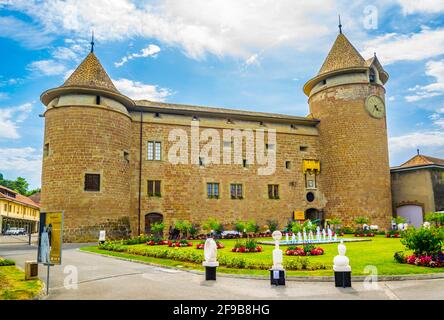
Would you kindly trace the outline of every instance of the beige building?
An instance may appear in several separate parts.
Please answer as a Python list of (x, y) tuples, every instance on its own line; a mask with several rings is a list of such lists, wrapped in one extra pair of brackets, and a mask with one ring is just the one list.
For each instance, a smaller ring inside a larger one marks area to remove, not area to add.
[[(365, 60), (341, 32), (337, 38), (319, 73), (303, 87), (308, 99), (310, 113), (308, 117), (156, 102), (144, 100), (135, 101), (121, 94), (115, 87), (95, 55), (92, 51), (62, 86), (44, 92), (40, 98), (46, 106), (41, 202), (44, 211), (65, 210), (65, 238), (69, 241), (97, 240), (99, 230), (105, 229), (109, 237), (119, 238), (148, 231), (154, 221), (163, 220), (167, 226), (182, 218), (199, 224), (211, 217), (221, 220), (229, 229), (236, 221), (254, 219), (263, 227), (270, 220), (277, 220), (282, 228), (298, 212), (304, 212), (307, 218), (320, 219), (339, 216), (349, 225), (356, 216), (367, 216), (383, 228), (388, 227), (392, 215), (385, 110), (385, 84), (389, 77), (375, 57)], [(221, 138), (210, 142), (224, 154), (241, 150), (232, 161), (215, 162), (212, 153), (198, 153), (196, 149), (206, 150), (210, 139), (205, 134)], [(275, 155), (274, 170), (265, 174), (258, 173), (269, 165), (257, 152), (262, 147), (264, 156)], [(239, 132), (245, 136), (240, 140), (224, 136), (226, 132)], [(197, 127), (201, 135), (193, 135)], [(178, 144), (186, 149), (177, 151)], [(263, 131), (265, 139), (260, 140)]]
[(444, 211), (444, 159), (436, 158), (419, 154), (399, 166), (391, 168), (391, 179), (392, 187), (393, 207), (397, 215), (406, 218), (408, 222), (416, 226), (420, 226), (423, 223), (425, 214), (440, 211)]
[(15, 191), (0, 185), (0, 235), (11, 228), (23, 228), (27, 231), (37, 232), (39, 219), (40, 205), (29, 198), (20, 194)]

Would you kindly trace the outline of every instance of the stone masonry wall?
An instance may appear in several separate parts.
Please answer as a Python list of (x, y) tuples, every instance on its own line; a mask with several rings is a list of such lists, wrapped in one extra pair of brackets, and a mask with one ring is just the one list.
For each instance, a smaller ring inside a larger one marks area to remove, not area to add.
[[(64, 238), (68, 241), (98, 241), (99, 229), (104, 228), (107, 232), (107, 238), (119, 238), (130, 235), (129, 213), (130, 209), (129, 195), (130, 185), (130, 165), (123, 155), (123, 150), (130, 150), (131, 121), (129, 117), (121, 113), (109, 110), (102, 107), (82, 106), (50, 108), (45, 114), (45, 133), (44, 144), (49, 143), (49, 154), (43, 158), (42, 182), (42, 212), (64, 210)], [(101, 192), (90, 192), (84, 191), (84, 179), (85, 173), (101, 173)]]
[[(316, 128), (312, 128), (311, 135), (277, 132), (277, 159), (276, 172), (269, 176), (261, 176), (257, 174), (258, 165), (250, 165), (245, 169), (242, 164), (214, 164), (202, 166), (189, 164), (171, 164), (168, 160), (168, 151), (173, 143), (168, 141), (168, 135), (172, 129), (184, 129), (188, 134), (189, 151), (191, 149), (190, 118), (187, 125), (173, 119), (171, 124), (166, 123), (165, 119), (153, 119), (153, 114), (145, 112), (143, 120), (142, 169), (142, 196), (141, 229), (143, 233), (145, 224), (145, 215), (149, 213), (159, 213), (163, 215), (166, 227), (181, 219), (186, 219), (201, 225), (206, 220), (211, 217), (218, 219), (228, 228), (233, 227), (234, 221), (255, 219), (262, 228), (268, 220), (277, 220), (283, 228), (291, 217), (294, 210), (304, 211), (309, 208), (322, 209), (324, 203), (321, 191), (315, 191), (316, 200), (309, 204), (305, 199), (306, 193), (302, 168), (302, 159), (319, 159), (318, 137)], [(139, 153), (140, 115), (135, 114), (133, 118), (131, 155), (137, 161), (132, 161), (131, 188), (131, 215), (136, 224), (132, 228), (137, 228), (139, 168)], [(244, 128), (250, 125), (236, 120), (236, 125), (227, 125), (225, 119), (213, 120), (202, 118), (200, 122), (200, 130), (210, 126), (219, 132), (221, 137), (221, 153), (223, 149), (222, 128)], [(147, 161), (147, 141), (162, 141), (162, 161)], [(147, 197), (147, 180), (162, 180), (162, 197)], [(215, 182), (220, 184), (220, 199), (207, 199), (206, 182)], [(230, 196), (230, 183), (243, 183), (244, 200), (233, 200)], [(280, 184), (280, 200), (268, 199), (267, 184)], [(284, 161), (291, 161), (291, 169), (286, 169)], [(300, 151), (300, 145), (309, 147), (305, 153)], [(244, 159), (246, 147), (244, 141), (243, 154)]]
[(309, 100), (310, 108), (312, 115), (321, 121), (319, 125), (321, 165), (322, 175), (320, 176), (322, 187), (327, 199), (326, 212), (327, 217), (340, 216), (346, 224), (353, 225), (354, 218), (358, 216), (366, 216), (370, 218), (372, 223), (384, 228), (388, 228), (392, 214), (386, 119), (375, 119), (368, 114), (364, 107), (366, 97), (372, 94), (378, 95), (384, 99), (385, 90), (382, 86), (358, 83), (331, 87), (312, 95)]

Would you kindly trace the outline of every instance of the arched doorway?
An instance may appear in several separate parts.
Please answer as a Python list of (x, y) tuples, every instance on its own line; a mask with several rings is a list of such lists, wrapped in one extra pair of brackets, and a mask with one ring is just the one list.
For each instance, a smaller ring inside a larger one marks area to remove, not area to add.
[(398, 207), (396, 211), (397, 216), (404, 217), (407, 221), (407, 223), (412, 225), (416, 227), (420, 227), (423, 223), (423, 209), (420, 205), (403, 205)]
[(159, 213), (149, 213), (145, 215), (145, 234), (149, 234), (151, 231), (151, 225), (158, 222), (162, 222), (163, 220), (163, 215)]
[(305, 218), (308, 219), (309, 219), (314, 223), (321, 225), (324, 223), (324, 216), (323, 212), (319, 210), (314, 208), (310, 208), (305, 211)]

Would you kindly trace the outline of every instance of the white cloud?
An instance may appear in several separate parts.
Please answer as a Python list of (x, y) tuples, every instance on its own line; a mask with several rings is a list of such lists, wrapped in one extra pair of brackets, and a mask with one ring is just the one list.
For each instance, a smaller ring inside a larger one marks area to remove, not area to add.
[(160, 88), (156, 85), (145, 84), (140, 82), (122, 78), (117, 80), (112, 80), (115, 85), (120, 92), (129, 97), (135, 100), (140, 100), (165, 101), (166, 98), (172, 94), (170, 90), (166, 88)]
[(195, 0), (181, 1), (167, 0), (148, 3), (125, 0), (69, 0), (63, 1), (59, 0), (43, 1), (16, 0), (8, 2), (8, 8), (24, 12), (42, 25), (44, 30), (49, 33), (86, 35), (93, 28), (98, 39), (103, 40), (119, 40), (137, 37), (158, 39), (162, 43), (181, 47), (187, 55), (193, 58), (202, 58), (208, 53), (218, 56), (234, 56), (246, 59), (254, 53), (274, 45), (307, 48), (312, 44), (319, 42), (322, 37), (333, 32), (328, 26), (335, 26), (337, 17), (331, 13), (338, 11), (337, 5), (334, 1), (314, 0), (305, 2), (290, 0), (246, 0), (242, 1), (232, 0)]
[(427, 62), (425, 72), (427, 76), (434, 78), (435, 82), (427, 85), (422, 86), (418, 85), (414, 87), (409, 89), (409, 91), (414, 92), (414, 95), (410, 95), (405, 97), (407, 102), (415, 102), (427, 98), (443, 95), (444, 93), (444, 60), (439, 61), (431, 61)]
[(434, 131), (415, 132), (406, 134), (401, 136), (393, 137), (389, 138), (389, 149), (391, 153), (397, 153), (402, 152), (408, 150), (416, 150), (416, 148), (425, 148), (428, 150), (433, 150), (434, 155), (440, 153), (444, 155), (444, 132), (440, 130)]
[(439, 55), (444, 54), (444, 28), (432, 29), (423, 27), (421, 31), (417, 33), (404, 34), (392, 33), (386, 34), (366, 42), (364, 46), (363, 56), (372, 56), (374, 52), (377, 52), (378, 56), (385, 65), (391, 64), (400, 61), (418, 61), (434, 57)]
[(122, 58), (120, 62), (116, 62), (115, 65), (116, 67), (120, 67), (130, 60), (137, 58), (150, 57), (157, 57), (157, 54), (162, 50), (156, 45), (151, 44), (147, 47), (143, 49), (138, 53), (134, 53), (126, 56)]
[(19, 42), (24, 46), (31, 49), (40, 49), (47, 46), (52, 40), (52, 37), (45, 32), (36, 27), (14, 17), (8, 16), (2, 16), (0, 19), (0, 33), (2, 37), (8, 37), (13, 39)]
[(402, 7), (404, 14), (425, 13), (435, 13), (444, 12), (444, 1), (440, 0), (397, 0)]
[(35, 61), (28, 65), (29, 70), (38, 74), (42, 74), (48, 76), (60, 75), (65, 73), (66, 69), (65, 65), (57, 61), (52, 59), (47, 59), (49, 60), (45, 60)]
[(22, 148), (0, 148), (0, 172), (4, 173), (14, 178), (18, 176), (25, 176), (32, 188), (40, 187), (41, 173), (41, 154), (31, 147), (24, 147)]
[(13, 107), (0, 109), (0, 139), (16, 139), (20, 138), (19, 130), (19, 124), (25, 120), (29, 115), (33, 107), (33, 103), (26, 103), (21, 105)]

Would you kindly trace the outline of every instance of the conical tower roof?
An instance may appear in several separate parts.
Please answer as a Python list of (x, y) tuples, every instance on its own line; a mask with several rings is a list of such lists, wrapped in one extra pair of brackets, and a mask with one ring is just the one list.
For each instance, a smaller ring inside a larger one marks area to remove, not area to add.
[(135, 104), (133, 100), (120, 93), (115, 86), (100, 62), (92, 50), (65, 82), (62, 86), (45, 91), (41, 96), (41, 100), (46, 106), (55, 98), (63, 94), (83, 93), (88, 94), (102, 95), (116, 100), (127, 106), (134, 106)]
[(111, 91), (116, 93), (120, 93), (119, 92), (114, 85), (98, 59), (92, 51), (83, 61), (65, 82), (62, 87), (85, 87), (98, 89)]
[(360, 67), (364, 67), (366, 64), (365, 60), (356, 49), (345, 36), (344, 34), (340, 33), (337, 37), (331, 49), (320, 70), (318, 74), (319, 75), (343, 69), (353, 68)]

